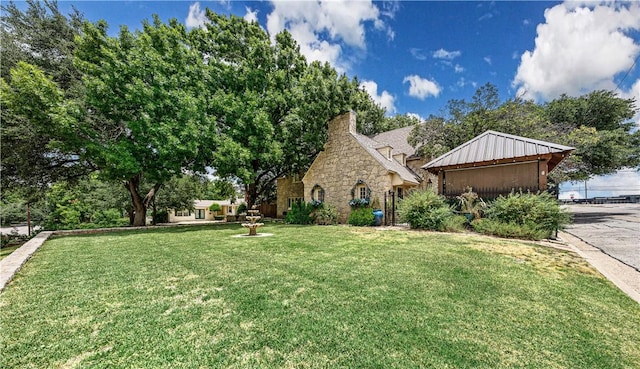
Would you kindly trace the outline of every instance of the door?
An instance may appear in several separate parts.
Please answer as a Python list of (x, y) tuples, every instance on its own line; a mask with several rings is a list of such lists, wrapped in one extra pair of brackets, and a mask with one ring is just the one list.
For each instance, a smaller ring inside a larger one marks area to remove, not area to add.
[(195, 212), (195, 219), (205, 219), (205, 209), (196, 209)]

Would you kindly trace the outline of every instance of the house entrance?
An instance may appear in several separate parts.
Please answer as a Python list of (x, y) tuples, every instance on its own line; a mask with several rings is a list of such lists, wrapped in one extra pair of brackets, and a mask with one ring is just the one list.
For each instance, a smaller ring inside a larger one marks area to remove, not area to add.
[(195, 212), (195, 219), (205, 219), (205, 209), (196, 209)]

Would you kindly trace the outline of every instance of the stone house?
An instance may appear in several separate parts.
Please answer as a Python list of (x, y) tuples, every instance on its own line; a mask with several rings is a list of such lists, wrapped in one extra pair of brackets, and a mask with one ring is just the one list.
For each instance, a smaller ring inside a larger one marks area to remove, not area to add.
[(392, 191), (399, 199), (410, 189), (424, 188), (435, 180), (435, 175), (425, 181), (428, 173), (420, 168), (426, 162), (415, 155), (415, 149), (407, 143), (407, 138), (413, 127), (406, 127), (382, 133), (372, 137), (367, 137), (356, 132), (356, 113), (348, 112), (333, 119), (328, 125), (328, 139), (324, 147), (303, 177), (291, 176), (279, 178), (277, 182), (277, 215), (282, 218), (295, 200), (309, 202), (314, 200), (333, 205), (337, 208), (339, 221), (345, 224), (351, 211), (349, 202), (354, 199), (363, 199), (384, 206), (385, 195)]

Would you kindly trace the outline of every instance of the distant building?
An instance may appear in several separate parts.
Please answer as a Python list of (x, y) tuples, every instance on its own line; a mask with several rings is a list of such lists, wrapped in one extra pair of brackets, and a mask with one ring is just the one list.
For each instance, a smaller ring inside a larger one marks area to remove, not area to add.
[[(229, 200), (194, 200), (194, 210), (186, 209), (169, 209), (168, 214), (168, 219), (170, 223), (189, 221), (208, 220), (215, 220), (215, 216), (235, 215), (237, 210), (238, 204), (233, 203)], [(214, 203), (220, 204), (221, 210), (217, 212), (209, 210)]]

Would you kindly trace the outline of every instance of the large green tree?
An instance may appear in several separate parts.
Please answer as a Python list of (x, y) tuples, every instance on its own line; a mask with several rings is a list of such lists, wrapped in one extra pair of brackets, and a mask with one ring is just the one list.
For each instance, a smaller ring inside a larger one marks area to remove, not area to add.
[(50, 76), (67, 95), (76, 96), (81, 93), (81, 75), (73, 64), (73, 55), (75, 48), (74, 39), (80, 32), (84, 16), (75, 9), (71, 14), (66, 16), (59, 11), (57, 1), (46, 0), (42, 1), (32, 0), (26, 0), (27, 6), (23, 12), (12, 0), (1, 5), (0, 28), (0, 37), (2, 44), (2, 63), (0, 63), (0, 75), (6, 80), (10, 80), (10, 71), (20, 62), (25, 62), (36, 66)]
[[(190, 44), (186, 29), (174, 19), (165, 25), (155, 16), (153, 22), (144, 21), (142, 30), (132, 33), (124, 26), (117, 37), (108, 37), (106, 23), (102, 21), (95, 24), (86, 23), (77, 46), (77, 66), (85, 74), (86, 101), (86, 115), (79, 121), (78, 134), (82, 141), (83, 155), (97, 167), (105, 179), (122, 181), (130, 194), (134, 211), (133, 225), (144, 225), (148, 208), (156, 193), (166, 181), (186, 170), (203, 171), (213, 149), (213, 136), (217, 133), (209, 109), (211, 102), (206, 92), (212, 83), (210, 74), (205, 73), (205, 64), (201, 54)], [(153, 184), (149, 189), (142, 186), (145, 182)]]
[(82, 98), (82, 87), (80, 73), (73, 65), (74, 39), (79, 33), (82, 16), (76, 11), (68, 16), (61, 14), (55, 1), (40, 2), (33, 0), (28, 0), (26, 9), (22, 11), (12, 2), (2, 4), (0, 34), (2, 58), (0, 73), (3, 81), (1, 106), (2, 122), (0, 129), (2, 139), (0, 169), (3, 189), (23, 190), (25, 198), (39, 197), (48, 185), (60, 179), (78, 177), (91, 170), (79, 156), (67, 151), (63, 143), (66, 133), (63, 128), (67, 119), (66, 109), (71, 106), (66, 100)]
[(330, 65), (318, 63), (307, 64), (292, 36), (286, 30), (278, 34), (273, 39), (256, 23), (250, 23), (239, 17), (219, 15), (207, 10), (208, 21), (205, 27), (194, 31), (192, 35), (193, 43), (208, 61), (210, 79), (215, 82), (209, 84), (212, 110), (217, 121), (218, 133), (214, 140), (216, 148), (213, 164), (219, 176), (236, 176), (244, 185), (249, 206), (268, 199), (277, 178), (283, 174), (305, 170), (326, 141), (326, 122), (343, 111), (354, 110), (359, 113), (360, 121), (382, 119), (385, 112), (374, 104), (364, 90), (359, 88), (357, 80), (351, 80), (343, 75), (338, 75)]

